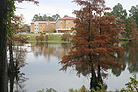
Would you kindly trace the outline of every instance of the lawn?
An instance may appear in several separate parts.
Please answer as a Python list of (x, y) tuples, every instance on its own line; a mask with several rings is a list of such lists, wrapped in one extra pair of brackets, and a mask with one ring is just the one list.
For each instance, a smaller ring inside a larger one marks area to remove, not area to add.
[[(47, 34), (48, 36), (48, 42), (51, 43), (70, 43), (67, 41), (62, 41), (61, 38), (62, 35), (55, 35), (49, 34), (51, 35)], [(37, 42), (35, 38), (36, 36), (40, 36), (40, 34), (27, 33), (25, 34), (15, 34), (19, 36), (20, 35), (24, 37), (29, 37), (28, 42)], [(73, 36), (71, 36), (70, 40), (71, 40)], [(44, 37), (46, 34), (43, 34)], [(47, 41), (43, 41), (41, 42), (45, 42)]]

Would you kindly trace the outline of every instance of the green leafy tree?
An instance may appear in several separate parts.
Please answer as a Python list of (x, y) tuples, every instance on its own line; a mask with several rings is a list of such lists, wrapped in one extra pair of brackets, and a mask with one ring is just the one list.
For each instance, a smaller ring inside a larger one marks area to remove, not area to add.
[(39, 15), (37, 14), (35, 14), (32, 20), (33, 21), (38, 21), (39, 19)]
[(128, 39), (132, 40), (133, 39), (137, 39), (137, 26), (134, 19), (131, 17), (127, 18), (129, 19), (126, 19), (125, 25), (126, 23), (125, 30), (126, 31), (125, 35)]
[[(113, 7), (113, 10), (110, 15), (112, 15), (116, 17), (118, 19), (122, 19), (122, 21), (116, 22), (118, 24), (122, 30), (124, 30), (125, 25), (124, 27), (125, 24), (124, 24), (126, 20), (127, 16), (127, 13), (125, 9), (123, 9), (123, 6), (119, 3)], [(121, 37), (123, 36), (124, 38), (124, 32), (126, 31), (123, 31), (120, 33)], [(107, 13), (108, 15), (110, 14), (108, 13)], [(123, 28), (122, 26), (123, 24)]]
[(58, 14), (57, 14), (50, 16), (45, 15), (47, 14), (42, 15), (38, 14), (40, 15), (36, 14), (35, 14), (32, 20), (33, 21), (56, 21), (59, 17), (60, 19), (60, 15)]
[(52, 88), (46, 88), (45, 90), (43, 89), (36, 92), (58, 92)]
[(89, 92), (91, 91), (87, 90), (85, 86), (82, 86), (81, 88), (77, 90), (77, 89), (74, 90), (73, 88), (69, 89), (69, 92)]
[(55, 21), (59, 18), (61, 18), (59, 14), (54, 14), (56, 15), (52, 15), (52, 17), (54, 20)]
[(44, 21), (48, 20), (48, 18), (46, 14), (43, 15), (43, 20), (46, 20)]
[(68, 15), (64, 15), (64, 17), (68, 17)]
[(137, 25), (138, 25), (138, 5), (134, 6), (133, 5), (129, 11), (130, 14), (128, 15), (130, 16), (135, 20)]
[(123, 88), (122, 87), (121, 92), (138, 92), (138, 81), (136, 79), (136, 75), (132, 76), (134, 77), (130, 77), (130, 82), (129, 82), (125, 84), (127, 88)]
[(113, 16), (117, 17), (116, 18), (125, 20), (127, 17), (127, 13), (125, 9), (123, 9), (123, 6), (119, 3), (113, 7), (113, 11), (111, 12)]

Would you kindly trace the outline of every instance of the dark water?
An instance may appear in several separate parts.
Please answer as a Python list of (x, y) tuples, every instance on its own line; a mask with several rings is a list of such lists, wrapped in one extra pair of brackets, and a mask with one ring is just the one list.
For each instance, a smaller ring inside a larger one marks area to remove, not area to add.
[[(35, 92), (42, 89), (48, 88), (52, 88), (60, 92), (68, 91), (68, 89), (72, 88), (77, 89), (81, 88), (81, 86), (85, 85), (85, 87), (89, 89), (90, 83), (90, 75), (86, 76), (80, 75), (81, 76), (76, 75), (76, 71), (71, 68), (69, 68), (66, 72), (62, 71), (59, 71), (61, 67), (61, 66), (59, 63), (64, 55), (65, 55), (69, 52), (70, 44), (55, 44), (37, 43), (29, 43), (31, 44), (26, 44), (23, 46), (19, 46), (23, 53), (24, 50), (24, 52), (20, 61), (23, 61), (19, 63), (22, 67), (20, 68), (20, 72), (18, 75), (18, 80), (17, 78), (13, 79), (15, 80), (14, 85), (14, 90), (19, 90), (16, 92)], [(108, 74), (104, 79), (104, 81), (108, 88), (106, 89), (114, 91), (119, 89), (125, 86), (125, 82), (126, 84), (129, 80), (129, 77), (133, 75), (132, 74), (136, 73), (138, 77), (137, 71), (138, 73), (138, 51), (137, 44), (135, 43), (125, 43), (121, 45), (124, 47), (124, 54), (122, 58), (116, 61), (124, 63), (123, 64), (123, 70), (119, 70), (116, 68), (112, 68), (107, 70), (106, 73)]]

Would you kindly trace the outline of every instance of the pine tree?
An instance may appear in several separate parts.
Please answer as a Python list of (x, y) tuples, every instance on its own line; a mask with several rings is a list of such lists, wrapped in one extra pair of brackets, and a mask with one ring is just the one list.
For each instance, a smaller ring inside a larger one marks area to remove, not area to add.
[(73, 67), (78, 69), (78, 67), (85, 67), (85, 69), (89, 70), (92, 75), (91, 79), (90, 88), (90, 89), (94, 88), (95, 90), (98, 85), (99, 87), (99, 83), (101, 83), (103, 84), (101, 73), (101, 69), (107, 69), (111, 66), (116, 67), (121, 69), (121, 63), (117, 62), (113, 62), (111, 58), (115, 58), (120, 57), (120, 56), (122, 49), (122, 48), (117, 45), (119, 43), (119, 39), (118, 41), (117, 37), (121, 31), (119, 27), (116, 23), (116, 18), (112, 16), (105, 16), (105, 10), (109, 10), (109, 8), (104, 6), (105, 2), (104, 0), (77, 0), (73, 1), (75, 2), (79, 5), (83, 7), (79, 10), (74, 11), (74, 12), (76, 15), (76, 20), (74, 21), (76, 25), (75, 26), (73, 29), (74, 32), (74, 30), (76, 31), (76, 35), (73, 37), (72, 41), (73, 45), (68, 55), (64, 56), (61, 62), (59, 62), (63, 65), (61, 69), (61, 70), (65, 70), (69, 67)]
[(126, 30), (125, 28), (126, 32), (125, 34), (129, 41), (130, 40), (136, 40), (137, 38), (137, 34), (138, 34), (137, 30), (137, 26), (135, 20), (131, 17), (129, 17), (126, 22)]

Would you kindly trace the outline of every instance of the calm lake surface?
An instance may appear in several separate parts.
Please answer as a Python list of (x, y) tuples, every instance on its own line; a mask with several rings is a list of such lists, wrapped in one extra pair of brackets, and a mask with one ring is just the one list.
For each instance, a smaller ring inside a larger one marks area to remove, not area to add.
[[(20, 72), (23, 73), (21, 78), (20, 79), (24, 81), (18, 83), (20, 83), (20, 86), (18, 87), (17, 88), (15, 84), (14, 90), (21, 90), (17, 92), (36, 92), (36, 91), (48, 88), (52, 88), (58, 91), (59, 92), (68, 92), (68, 89), (72, 88), (77, 89), (81, 88), (83, 85), (87, 88), (89, 89), (90, 83), (90, 75), (86, 76), (81, 75), (79, 76), (76, 74), (77, 72), (71, 68), (67, 68), (69, 69), (65, 72), (66, 71), (59, 71), (61, 67), (61, 64), (59, 64), (59, 61), (61, 61), (62, 57), (68, 53), (69, 52), (70, 44), (56, 44), (38, 43), (32, 43), (28, 44), (23, 45), (25, 46), (20, 46), (20, 47), (24, 52), (24, 54), (22, 58), (24, 62), (23, 64), (22, 62), (23, 67), (21, 69), (20, 67)], [(124, 67), (123, 66), (123, 70), (119, 70), (115, 68), (108, 69), (106, 72), (108, 75), (103, 79), (106, 85), (108, 90), (114, 91), (123, 87), (125, 87), (125, 83), (129, 82), (129, 77), (133, 75), (134, 73), (138, 76), (137, 71), (138, 73), (138, 51), (137, 44), (131, 43), (126, 43), (121, 45), (124, 47), (124, 56), (119, 60), (116, 61), (121, 62), (122, 62)]]

